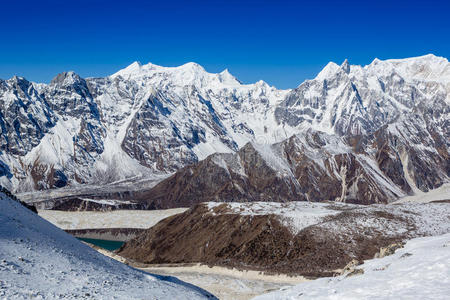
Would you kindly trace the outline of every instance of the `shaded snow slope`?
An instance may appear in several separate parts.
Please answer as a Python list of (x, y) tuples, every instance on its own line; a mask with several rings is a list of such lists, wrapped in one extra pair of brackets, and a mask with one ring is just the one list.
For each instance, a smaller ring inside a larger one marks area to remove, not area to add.
[(450, 292), (450, 232), (445, 235), (413, 239), (407, 242), (404, 248), (397, 250), (393, 255), (378, 259), (368, 260), (356, 268), (364, 270), (364, 274), (350, 277), (341, 276), (337, 277), (320, 279), (300, 284), (294, 287), (260, 296), (254, 299), (350, 299), (447, 299)]
[(59, 229), (4, 195), (0, 195), (0, 298), (13, 299), (70, 299), (75, 298), (102, 299), (201, 299), (210, 296), (207, 292), (171, 277), (161, 277), (136, 270), (100, 254)]

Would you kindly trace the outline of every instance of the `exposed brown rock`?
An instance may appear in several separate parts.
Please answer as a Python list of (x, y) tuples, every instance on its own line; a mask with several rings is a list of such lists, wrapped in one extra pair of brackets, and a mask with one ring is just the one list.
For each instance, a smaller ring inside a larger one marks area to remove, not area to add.
[(328, 218), (327, 223), (336, 228), (347, 226), (345, 230), (332, 230), (320, 224), (310, 226), (295, 234), (282, 224), (277, 215), (242, 215), (230, 212), (225, 204), (216, 207), (210, 212), (204, 204), (199, 204), (184, 213), (167, 218), (128, 242), (117, 251), (120, 255), (137, 262), (150, 264), (177, 263), (200, 263), (280, 273), (293, 274), (313, 277), (334, 275), (337, 269), (342, 269), (353, 259), (360, 261), (371, 258), (383, 247), (402, 240), (404, 236), (400, 234), (387, 235), (374, 229), (358, 226), (352, 227), (356, 220), (361, 220), (367, 217), (375, 219), (383, 219), (408, 224), (409, 220), (384, 212), (372, 211), (368, 216), (349, 210)]
[(354, 269), (347, 274), (346, 277), (352, 277), (350, 276), (360, 275), (364, 274), (364, 270), (359, 268), (356, 268)]
[[(437, 152), (423, 161), (422, 155), (398, 138), (381, 130), (370, 136), (361, 136), (346, 139), (311, 130), (303, 134), (291, 137), (283, 142), (260, 150), (257, 145), (249, 143), (235, 154), (214, 154), (195, 164), (183, 168), (151, 189), (138, 191), (133, 194), (133, 199), (146, 203), (148, 207), (158, 209), (162, 208), (189, 207), (194, 204), (209, 201), (234, 202), (261, 201), (286, 202), (291, 201), (321, 201), (334, 200), (342, 202), (362, 204), (386, 203), (399, 197), (411, 194), (412, 191), (403, 169), (408, 169), (409, 174), (415, 181), (417, 188), (425, 190), (438, 187), (443, 183), (443, 179), (447, 176), (442, 169), (431, 167), (444, 162)], [(408, 157), (408, 166), (403, 166), (402, 154)], [(260, 151), (270, 151), (269, 157)], [(270, 160), (279, 160), (274, 163)]]
[(397, 249), (402, 248), (403, 248), (405, 243), (394, 243), (386, 247), (382, 247), (379, 252), (375, 254), (375, 258), (381, 258), (394, 254)]
[(351, 260), (339, 273), (341, 275), (352, 272), (355, 270), (355, 267), (362, 264), (363, 263), (355, 259)]

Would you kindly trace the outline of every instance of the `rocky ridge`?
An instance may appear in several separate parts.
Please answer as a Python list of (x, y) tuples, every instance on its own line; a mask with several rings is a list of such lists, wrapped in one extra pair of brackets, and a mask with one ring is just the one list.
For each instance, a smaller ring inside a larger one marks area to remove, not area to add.
[(254, 202), (250, 203), (209, 203), (197, 205), (183, 213), (166, 218), (129, 241), (119, 249), (118, 254), (132, 261), (147, 264), (180, 263), (199, 263), (262, 271), (270, 273), (279, 273), (312, 277), (332, 276), (340, 273), (345, 266), (353, 260), (360, 262), (378, 255), (381, 248), (418, 236), (440, 235), (449, 232), (449, 203), (407, 204), (362, 206), (330, 202), (326, 203), (293, 202), (287, 203)]

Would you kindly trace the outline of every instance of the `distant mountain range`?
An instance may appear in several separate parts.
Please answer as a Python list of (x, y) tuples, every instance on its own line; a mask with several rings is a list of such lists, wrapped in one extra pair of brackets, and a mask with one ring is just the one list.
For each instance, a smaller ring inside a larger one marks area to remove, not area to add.
[(153, 207), (171, 207), (205, 201), (240, 201), (249, 200), (278, 201), (301, 200), (333, 200), (362, 203), (386, 202), (417, 191), (427, 191), (448, 182), (450, 177), (450, 64), (446, 58), (427, 55), (421, 57), (381, 61), (376, 59), (367, 67), (330, 63), (312, 80), (307, 80), (293, 90), (278, 90), (262, 81), (246, 85), (241, 83), (226, 70), (217, 74), (210, 74), (195, 62), (172, 68), (135, 63), (106, 78), (83, 78), (72, 72), (61, 73), (48, 84), (32, 83), (20, 77), (0, 81), (0, 184), (18, 192), (48, 189), (83, 184), (103, 184), (128, 179), (157, 178), (172, 175), (153, 188), (135, 194)]

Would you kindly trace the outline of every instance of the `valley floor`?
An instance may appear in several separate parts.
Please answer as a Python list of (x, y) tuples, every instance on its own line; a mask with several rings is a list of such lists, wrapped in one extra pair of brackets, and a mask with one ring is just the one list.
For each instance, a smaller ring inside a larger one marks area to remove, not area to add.
[(40, 216), (63, 230), (72, 229), (87, 229), (126, 228), (138, 228), (145, 229), (153, 226), (161, 220), (167, 217), (186, 211), (186, 208), (174, 208), (176, 209), (156, 210), (118, 210), (101, 212), (103, 211), (69, 211), (47, 210), (39, 210), (38, 212)]
[(301, 276), (291, 277), (284, 275), (267, 275), (254, 271), (243, 271), (214, 266), (214, 268), (199, 264), (190, 266), (172, 266), (168, 267), (156, 266), (141, 268), (144, 271), (155, 274), (173, 276), (185, 282), (192, 284), (210, 292), (222, 300), (230, 300), (234, 299), (239, 300), (250, 299), (258, 295), (264, 294), (272, 291), (287, 288), (307, 280)]
[[(308, 280), (301, 276), (289, 276), (281, 274), (275, 275), (270, 275), (255, 271), (247, 271), (215, 266), (211, 267), (199, 264), (172, 264), (168, 265), (136, 265), (135, 267), (149, 273), (158, 275), (175, 277), (183, 281), (201, 288), (213, 294), (221, 300), (244, 300), (276, 290), (289, 288)], [(93, 247), (99, 252), (114, 259), (124, 263), (129, 263), (127, 260), (112, 252), (97, 247)]]

